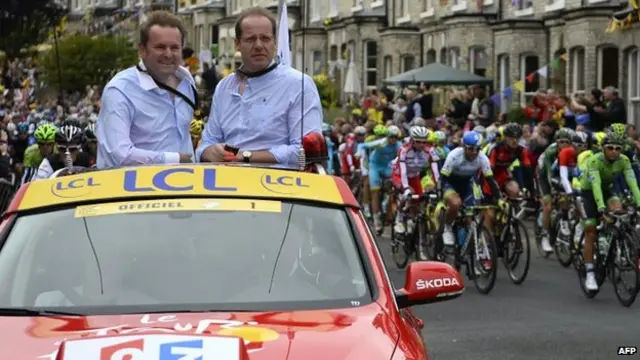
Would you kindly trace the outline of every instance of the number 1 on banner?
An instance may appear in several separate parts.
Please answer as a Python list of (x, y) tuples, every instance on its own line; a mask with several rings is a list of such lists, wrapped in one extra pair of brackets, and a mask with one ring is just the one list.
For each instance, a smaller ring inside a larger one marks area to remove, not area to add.
[(144, 354), (143, 350), (144, 344), (144, 339), (140, 339), (131, 341), (117, 344), (106, 347), (101, 350), (100, 355), (100, 360), (131, 360), (144, 359)]

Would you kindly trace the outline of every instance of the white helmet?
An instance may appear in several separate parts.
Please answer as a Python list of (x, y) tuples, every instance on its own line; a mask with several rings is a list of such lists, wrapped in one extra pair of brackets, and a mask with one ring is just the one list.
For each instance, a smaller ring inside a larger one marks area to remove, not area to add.
[(427, 128), (422, 126), (412, 126), (409, 131), (411, 139), (413, 140), (417, 140), (426, 141), (429, 135), (429, 132)]
[(366, 135), (366, 128), (363, 126), (357, 126), (354, 130), (354, 134), (358, 136)]
[(393, 125), (391, 126), (389, 126), (387, 130), (387, 136), (399, 137), (401, 133), (400, 129), (397, 126)]

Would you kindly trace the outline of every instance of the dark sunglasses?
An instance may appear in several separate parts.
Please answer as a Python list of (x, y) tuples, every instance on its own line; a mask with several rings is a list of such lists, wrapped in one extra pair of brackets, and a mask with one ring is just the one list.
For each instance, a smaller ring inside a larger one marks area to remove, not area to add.
[(417, 140), (412, 141), (416, 144), (421, 145), (425, 145), (429, 143), (427, 141)]
[(565, 145), (570, 144), (570, 141), (562, 139), (563, 140), (559, 140), (555, 142), (560, 145), (563, 144)]
[(607, 150), (619, 152), (623, 151), (621, 146), (610, 145), (606, 145), (605, 148)]
[(478, 152), (479, 151), (479, 147), (473, 146), (466, 146), (464, 147), (466, 151), (474, 152)]
[(62, 146), (58, 146), (57, 148), (59, 153), (66, 153), (68, 149), (69, 152), (75, 152), (79, 150), (79, 147), (72, 146), (70, 147)]

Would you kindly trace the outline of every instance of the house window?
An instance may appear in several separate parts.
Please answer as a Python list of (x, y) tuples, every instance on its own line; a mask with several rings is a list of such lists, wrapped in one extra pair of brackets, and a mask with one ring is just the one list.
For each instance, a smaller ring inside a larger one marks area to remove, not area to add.
[(320, 20), (320, 0), (309, 0), (311, 4), (310, 5), (310, 21), (314, 22)]
[(210, 25), (210, 37), (211, 35), (210, 41), (212, 45), (214, 44), (218, 44), (219, 42), (219, 29), (218, 25)]
[(437, 60), (437, 54), (435, 49), (431, 49), (427, 52), (426, 57), (426, 63), (428, 64), (435, 63)]
[(635, 126), (640, 126), (640, 52), (639, 48), (635, 48), (627, 52), (627, 93), (626, 95), (628, 103), (628, 110), (627, 119), (631, 119), (635, 121)]
[(521, 104), (526, 104), (530, 102), (538, 89), (539, 89), (539, 76), (535, 75), (530, 83), (527, 79), (527, 76), (533, 73), (537, 72), (540, 66), (538, 56), (534, 55), (522, 55), (520, 61), (520, 79), (524, 85), (524, 92), (520, 94), (520, 100)]
[(322, 52), (320, 51), (314, 51), (312, 54), (313, 75), (320, 74), (322, 71)]
[(402, 57), (402, 67), (401, 71), (404, 72), (411, 70), (415, 68), (415, 57), (412, 55), (406, 55)]
[(377, 43), (374, 41), (365, 41), (364, 44), (365, 66), (365, 86), (369, 88), (375, 88), (377, 84)]
[(384, 61), (384, 75), (385, 79), (390, 77), (393, 76), (392, 67), (392, 56), (385, 56)]
[(608, 86), (619, 87), (619, 52), (618, 48), (610, 46), (598, 48), (597, 55), (598, 72), (597, 85), (598, 88), (602, 89)]
[(505, 95), (504, 90), (511, 86), (510, 75), (510, 65), (509, 63), (510, 59), (508, 55), (501, 55), (498, 60), (498, 75), (500, 94), (501, 92), (500, 111), (506, 113), (509, 107), (511, 96)]
[(439, 63), (447, 65), (447, 50), (446, 48), (442, 48), (440, 52)]
[(585, 88), (585, 49), (582, 47), (578, 47), (571, 49), (569, 56), (570, 67), (571, 71), (571, 93), (584, 92)]
[(517, 2), (517, 6), (518, 10), (523, 10), (528, 9), (533, 7), (533, 1), (531, 0), (521, 0)]
[(451, 47), (448, 53), (448, 56), (447, 63), (450, 67), (458, 69), (459, 65), (460, 49), (456, 47)]
[(484, 48), (485, 47), (471, 47), (469, 50), (469, 68), (470, 72), (483, 77), (486, 75), (486, 71), (488, 59), (488, 57)]

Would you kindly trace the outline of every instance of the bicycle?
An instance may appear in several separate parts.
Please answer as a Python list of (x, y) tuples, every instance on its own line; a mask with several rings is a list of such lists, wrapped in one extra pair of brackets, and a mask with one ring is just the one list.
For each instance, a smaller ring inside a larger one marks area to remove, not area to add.
[[(463, 264), (466, 268), (466, 274), (469, 279), (473, 281), (475, 286), (481, 294), (487, 294), (492, 290), (495, 284), (497, 275), (497, 267), (495, 266), (497, 258), (497, 249), (496, 244), (490, 231), (483, 223), (483, 214), (484, 210), (497, 207), (492, 205), (484, 206), (471, 206), (463, 209), (454, 221), (452, 225), (454, 233), (458, 235), (451, 252), (445, 248), (445, 258), (453, 256), (453, 265), (459, 272)], [(479, 279), (486, 279), (486, 284), (480, 283)]]
[[(577, 245), (578, 249), (575, 254), (574, 260), (581, 288), (588, 299), (594, 298), (598, 293), (607, 276), (611, 281), (618, 301), (625, 307), (630, 307), (636, 299), (640, 285), (640, 263), (638, 259), (638, 248), (634, 238), (635, 230), (630, 224), (631, 217), (635, 216), (636, 211), (635, 207), (629, 207), (627, 211), (617, 212), (605, 212), (605, 220), (597, 226), (598, 234), (594, 243), (594, 273), (599, 290), (588, 290), (585, 285), (586, 273), (583, 250), (584, 234)], [(624, 299), (621, 293), (622, 289), (619, 283), (621, 281), (620, 274), (623, 269), (633, 271), (632, 289), (627, 287), (628, 297)]]
[[(371, 206), (371, 212), (372, 218), (368, 220), (374, 229), (377, 236), (381, 236), (384, 231), (384, 228), (392, 223), (392, 221), (395, 217), (395, 213), (394, 204), (392, 203), (393, 197), (394, 186), (392, 180), (389, 178), (385, 178), (379, 191), (379, 203), (381, 227), (380, 230), (375, 229), (375, 222), (373, 219), (376, 215), (373, 211), (373, 206)], [(393, 228), (392, 230), (392, 239), (393, 237)]]
[(574, 249), (574, 237), (580, 218), (576, 205), (575, 196), (564, 193), (559, 195), (557, 202), (559, 209), (554, 215), (552, 212), (552, 219), (554, 219), (553, 234), (550, 234), (550, 243), (559, 262), (564, 268), (568, 267), (573, 263)]
[[(523, 201), (523, 198), (509, 198), (503, 206), (498, 206), (495, 229), (500, 229), (496, 236), (498, 239), (497, 246), (499, 255), (502, 252), (502, 259), (509, 275), (510, 280), (517, 285), (521, 284), (527, 277), (530, 266), (530, 248), (528, 232), (524, 224), (518, 217), (522, 210), (518, 210), (519, 206)], [(515, 271), (518, 265), (523, 265), (522, 273), (518, 276)]]
[[(400, 240), (392, 226), (392, 252), (395, 264), (400, 269), (404, 269), (407, 265), (411, 256), (415, 254), (416, 261), (426, 260), (424, 253), (425, 248), (430, 247), (430, 244), (434, 242), (437, 235), (433, 221), (427, 216), (427, 210), (430, 205), (437, 201), (438, 198), (435, 192), (428, 192), (422, 195), (413, 195), (407, 200), (403, 211), (405, 215), (403, 221), (406, 229), (404, 234)], [(414, 217), (415, 221), (412, 220), (412, 215), (408, 214), (412, 202), (420, 201), (418, 205), (419, 211)]]

